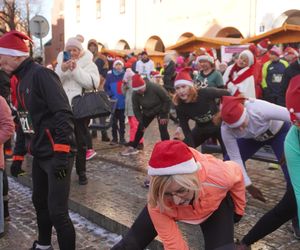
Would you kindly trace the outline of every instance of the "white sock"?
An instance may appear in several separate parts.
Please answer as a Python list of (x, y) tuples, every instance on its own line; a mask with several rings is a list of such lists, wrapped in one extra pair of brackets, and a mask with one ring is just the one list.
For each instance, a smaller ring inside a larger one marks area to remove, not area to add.
[(46, 245), (48, 246), (37, 244), (36, 243), (36, 248), (38, 248), (42, 250), (46, 250), (50, 248), (52, 246), (50, 245)]

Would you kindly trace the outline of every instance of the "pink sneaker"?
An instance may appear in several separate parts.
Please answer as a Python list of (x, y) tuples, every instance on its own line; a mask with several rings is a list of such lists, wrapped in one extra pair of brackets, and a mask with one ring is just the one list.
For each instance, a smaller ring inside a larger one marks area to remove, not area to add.
[(89, 160), (93, 158), (97, 153), (96, 154), (95, 150), (91, 149), (88, 149), (86, 152), (86, 160)]

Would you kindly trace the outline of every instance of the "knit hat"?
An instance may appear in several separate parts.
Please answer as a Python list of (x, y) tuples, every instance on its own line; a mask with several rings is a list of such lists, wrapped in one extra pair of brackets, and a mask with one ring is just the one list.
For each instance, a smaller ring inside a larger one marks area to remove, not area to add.
[(197, 164), (194, 158), (192, 153), (186, 144), (181, 141), (177, 140), (167, 140), (156, 143), (152, 152), (151, 157), (149, 161), (148, 171), (148, 175), (159, 175), (157, 176), (166, 175), (187, 174), (196, 172), (199, 168), (199, 163)]
[(245, 50), (243, 51), (239, 54), (239, 58), (244, 57), (242, 56), (246, 56), (247, 57), (249, 61), (249, 65), (247, 66), (250, 66), (254, 64), (254, 57), (253, 53), (249, 50)]
[(138, 74), (136, 74), (132, 76), (132, 89), (135, 91), (139, 90), (145, 87), (146, 86), (145, 82), (142, 77)]
[(119, 64), (123, 65), (121, 66), (124, 67), (124, 64), (122, 60), (117, 59), (117, 61), (116, 59), (113, 63), (113, 67), (114, 67), (118, 64)]
[(272, 54), (274, 54), (279, 57), (281, 55), (281, 51), (277, 46), (273, 46), (270, 50), (269, 52)]
[(22, 56), (28, 56), (29, 54), (29, 49), (27, 45), (24, 40), (27, 40), (32, 43), (34, 42), (26, 35), (20, 32), (14, 30), (6, 33), (0, 38), (0, 54), (2, 55), (17, 56), (15, 57)]
[(92, 44), (98, 47), (98, 42), (94, 39), (90, 39), (88, 42), (88, 47)]
[(295, 122), (295, 120), (300, 120), (300, 101), (299, 103), (300, 95), (300, 75), (296, 75), (290, 80), (288, 88), (286, 92), (286, 106), (289, 112), (290, 112), (291, 120), (293, 122)]
[(83, 50), (82, 43), (79, 39), (78, 41), (78, 38), (74, 37), (72, 37), (68, 39), (65, 45), (65, 49), (68, 49), (68, 47), (75, 47), (79, 49), (80, 51)]
[(298, 57), (299, 55), (299, 54), (296, 49), (295, 49), (291, 47), (287, 47), (284, 51), (284, 56), (285, 56), (289, 54), (294, 55)]
[(191, 86), (192, 88), (193, 84), (193, 81), (190, 75), (191, 68), (185, 67), (187, 68), (183, 68), (181, 71), (180, 70), (177, 74), (175, 79), (174, 86), (175, 87), (179, 85), (184, 85)]
[(265, 51), (267, 51), (269, 46), (271, 43), (269, 39), (267, 38), (264, 39), (257, 44), (257, 46), (260, 50)]
[(221, 113), (222, 120), (231, 128), (236, 128), (242, 125), (246, 118), (246, 110), (243, 104), (245, 100), (245, 98), (230, 96), (223, 96), (222, 98)]

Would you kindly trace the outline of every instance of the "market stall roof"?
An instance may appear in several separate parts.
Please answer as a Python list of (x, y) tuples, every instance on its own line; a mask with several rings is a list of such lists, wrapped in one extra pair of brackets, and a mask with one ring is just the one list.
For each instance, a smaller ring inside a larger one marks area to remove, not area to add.
[(293, 43), (300, 42), (300, 25), (284, 24), (283, 26), (271, 30), (256, 36), (251, 37), (246, 39), (243, 39), (241, 43), (243, 44), (252, 43), (257, 43), (262, 40), (266, 38), (269, 38), (272, 44), (287, 43)]
[(222, 45), (227, 46), (239, 44), (243, 40), (240, 38), (235, 38), (215, 37), (199, 37), (193, 36), (191, 37), (186, 39), (166, 48), (166, 50), (175, 50), (178, 52), (190, 52), (200, 48), (201, 47), (208, 48), (212, 48), (219, 49)]
[[(139, 52), (140, 54), (143, 50), (142, 49), (138, 49), (114, 50), (103, 48), (101, 49), (101, 53), (108, 54), (112, 55), (116, 57), (116, 56), (120, 56), (122, 57), (129, 54), (133, 52), (136, 56)], [(165, 54), (164, 52), (156, 51), (149, 51), (147, 50), (149, 57), (156, 56), (154, 57), (164, 56)]]

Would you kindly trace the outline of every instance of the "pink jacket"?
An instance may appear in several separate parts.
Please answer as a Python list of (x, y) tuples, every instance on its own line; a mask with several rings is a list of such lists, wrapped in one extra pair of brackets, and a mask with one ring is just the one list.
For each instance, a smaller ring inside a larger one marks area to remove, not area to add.
[(10, 109), (4, 98), (0, 96), (0, 169), (4, 169), (4, 160), (3, 145), (12, 135), (14, 131), (14, 124)]
[(195, 223), (199, 224), (206, 220), (214, 211), (218, 209), (219, 205), (229, 192), (233, 200), (236, 214), (243, 215), (246, 203), (245, 194), (245, 188), (243, 176), (240, 168), (237, 163), (230, 161), (224, 162), (210, 155), (202, 154), (194, 149), (190, 148), (192, 151), (196, 160), (202, 165), (198, 172), (198, 176), (201, 184), (201, 190), (198, 199), (194, 201), (193, 205), (178, 206), (173, 204), (170, 211), (160, 212), (159, 208), (153, 208), (148, 205), (148, 210), (153, 223), (160, 239), (161, 239), (166, 250), (185, 250), (189, 249), (186, 242), (184, 241), (177, 225), (175, 221), (183, 221), (194, 224)]

